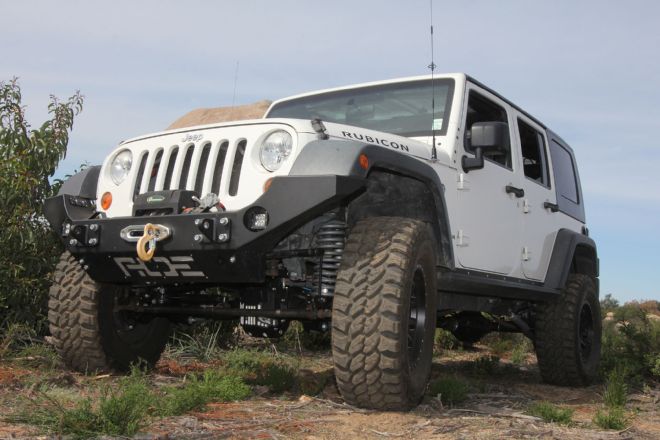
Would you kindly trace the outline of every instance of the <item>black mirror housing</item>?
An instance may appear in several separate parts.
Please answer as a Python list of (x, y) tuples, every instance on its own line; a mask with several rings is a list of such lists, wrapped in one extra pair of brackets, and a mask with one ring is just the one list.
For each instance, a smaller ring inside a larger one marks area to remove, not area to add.
[(483, 152), (500, 152), (504, 153), (508, 151), (510, 147), (509, 132), (507, 123), (490, 121), (488, 122), (477, 122), (473, 124), (470, 130), (471, 134), (470, 139), (470, 144), (473, 149), (481, 148)]
[(508, 126), (505, 122), (488, 121), (486, 122), (475, 122), (470, 129), (470, 144), (475, 153), (475, 157), (469, 157), (465, 155), (462, 158), (462, 165), (463, 169), (466, 173), (471, 170), (484, 168), (484, 153), (506, 153), (510, 147), (510, 142)]

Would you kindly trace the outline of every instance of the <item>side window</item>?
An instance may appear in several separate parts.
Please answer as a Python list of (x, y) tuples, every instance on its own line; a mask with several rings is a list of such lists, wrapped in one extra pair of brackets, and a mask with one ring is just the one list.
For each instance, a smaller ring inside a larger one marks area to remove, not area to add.
[(565, 148), (553, 140), (551, 143), (551, 154), (558, 196), (576, 204), (580, 203), (578, 195), (577, 182), (575, 173), (575, 169), (572, 156)]
[(528, 178), (535, 181), (544, 186), (550, 187), (550, 182), (548, 173), (547, 160), (544, 138), (541, 133), (520, 119), (518, 119), (518, 123), (523, 163), (524, 175)]
[[(473, 152), (470, 142), (470, 130), (473, 124), (477, 122), (501, 122), (508, 123), (506, 111), (504, 108), (474, 91), (469, 91), (466, 121), (466, 126), (464, 143), (466, 151)], [(505, 153), (492, 153), (484, 154), (485, 157), (509, 169), (512, 169), (511, 162), (511, 154), (509, 145)]]

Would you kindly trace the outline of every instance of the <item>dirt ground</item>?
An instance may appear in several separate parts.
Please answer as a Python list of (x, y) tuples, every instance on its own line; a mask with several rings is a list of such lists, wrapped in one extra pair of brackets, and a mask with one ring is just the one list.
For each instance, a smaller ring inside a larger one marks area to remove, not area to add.
[[(660, 386), (646, 387), (630, 394), (626, 409), (629, 419), (629, 427), (621, 431), (604, 431), (593, 424), (592, 417), (602, 405), (602, 384), (580, 389), (561, 388), (542, 384), (532, 354), (523, 366), (513, 366), (504, 358), (495, 371), (487, 375), (474, 373), (474, 360), (486, 353), (486, 348), (478, 347), (473, 351), (450, 352), (434, 359), (433, 378), (450, 375), (468, 381), (473, 391), (465, 402), (455, 407), (446, 407), (434, 396), (427, 396), (419, 406), (410, 412), (382, 412), (362, 410), (344, 404), (331, 380), (318, 396), (310, 396), (292, 393), (270, 397), (265, 390), (255, 390), (254, 397), (243, 402), (210, 404), (201, 412), (155, 420), (137, 439), (253, 439), (408, 439), (650, 439), (660, 439)], [(19, 395), (28, 395), (35, 386), (41, 386), (38, 370), (0, 364), (0, 419)], [(575, 410), (573, 426), (568, 427), (546, 422), (525, 413), (528, 407), (536, 401), (549, 401)], [(109, 375), (91, 377), (61, 371), (44, 379), (54, 386), (75, 393), (84, 393), (86, 383), (117, 380)], [(185, 366), (174, 360), (164, 360), (150, 376), (155, 385), (177, 381), (188, 371), (204, 368), (204, 364), (194, 363)], [(330, 355), (324, 352), (304, 355), (306, 381), (325, 380), (332, 372)], [(49, 438), (34, 427), (0, 422), (0, 439)], [(24, 385), (27, 378), (33, 384), (28, 387)]]

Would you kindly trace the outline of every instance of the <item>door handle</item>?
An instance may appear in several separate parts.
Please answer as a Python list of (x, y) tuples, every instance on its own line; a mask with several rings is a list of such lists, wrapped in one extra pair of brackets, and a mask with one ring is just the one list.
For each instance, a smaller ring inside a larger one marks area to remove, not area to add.
[(549, 209), (550, 211), (554, 213), (559, 211), (559, 209), (558, 205), (550, 202), (545, 201), (543, 205), (545, 209)]
[(505, 188), (506, 193), (510, 193), (514, 194), (517, 198), (523, 198), (525, 194), (524, 189), (515, 187), (508, 184)]

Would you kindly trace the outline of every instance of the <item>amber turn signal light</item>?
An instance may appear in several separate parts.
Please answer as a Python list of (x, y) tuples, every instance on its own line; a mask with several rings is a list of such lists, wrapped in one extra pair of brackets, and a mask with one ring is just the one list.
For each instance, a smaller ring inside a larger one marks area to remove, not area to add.
[(102, 195), (101, 200), (101, 206), (103, 210), (108, 210), (110, 207), (112, 203), (112, 195), (110, 192), (106, 192)]
[(368, 170), (369, 166), (369, 162), (368, 157), (364, 154), (360, 154), (359, 159), (359, 164), (362, 169), (367, 170)]
[(263, 191), (264, 193), (268, 191), (272, 184), (273, 178), (269, 178), (264, 184), (263, 187)]

